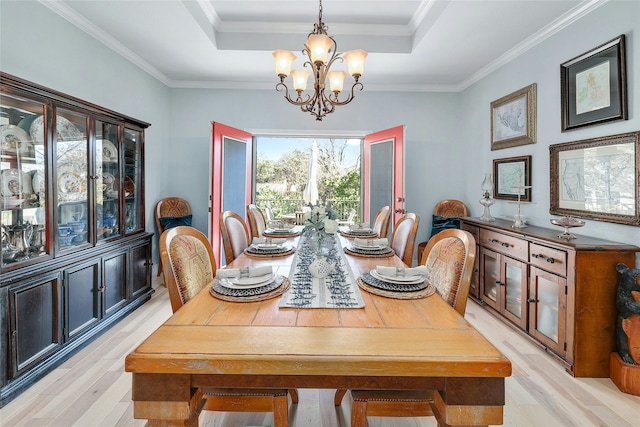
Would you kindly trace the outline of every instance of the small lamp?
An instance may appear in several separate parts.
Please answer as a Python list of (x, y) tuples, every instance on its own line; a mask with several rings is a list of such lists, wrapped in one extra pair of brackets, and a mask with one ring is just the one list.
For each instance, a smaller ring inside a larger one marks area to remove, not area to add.
[(490, 207), (496, 202), (492, 197), (493, 190), (494, 188), (491, 173), (486, 173), (483, 181), (481, 185), (481, 188), (483, 192), (483, 198), (478, 201), (484, 208), (483, 215), (479, 218), (481, 221), (490, 222), (495, 221), (495, 218), (492, 217), (490, 213)]

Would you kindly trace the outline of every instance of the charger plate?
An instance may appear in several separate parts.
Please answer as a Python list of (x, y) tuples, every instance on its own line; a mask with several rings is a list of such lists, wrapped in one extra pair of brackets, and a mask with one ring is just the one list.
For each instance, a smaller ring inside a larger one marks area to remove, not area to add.
[(275, 280), (271, 283), (259, 288), (239, 289), (233, 289), (227, 288), (218, 283), (215, 278), (210, 288), (210, 294), (214, 297), (221, 300), (232, 302), (256, 302), (271, 299), (281, 295), (289, 289), (291, 285), (290, 280), (285, 276), (276, 276)]
[(390, 247), (386, 247), (382, 249), (374, 250), (361, 250), (356, 247), (345, 247), (344, 252), (349, 255), (357, 257), (369, 258), (376, 258), (391, 257), (395, 255), (395, 251)]
[(429, 297), (435, 293), (435, 287), (429, 283), (425, 288), (421, 290), (410, 292), (402, 292), (387, 290), (372, 286), (368, 284), (360, 277), (357, 280), (358, 286), (369, 293), (389, 298), (406, 300), (415, 299), (419, 299)]
[(343, 237), (348, 238), (354, 238), (369, 239), (378, 238), (378, 233), (372, 230), (369, 232), (355, 231), (347, 230), (343, 230), (339, 232)]
[(300, 232), (293, 231), (281, 232), (272, 232), (264, 231), (263, 233), (263, 237), (278, 238), (286, 238), (284, 239), (293, 238), (300, 236)]
[(245, 255), (251, 258), (267, 259), (280, 258), (287, 257), (291, 255), (295, 252), (295, 248), (288, 246), (283, 247), (282, 251), (264, 250), (250, 246), (244, 249)]

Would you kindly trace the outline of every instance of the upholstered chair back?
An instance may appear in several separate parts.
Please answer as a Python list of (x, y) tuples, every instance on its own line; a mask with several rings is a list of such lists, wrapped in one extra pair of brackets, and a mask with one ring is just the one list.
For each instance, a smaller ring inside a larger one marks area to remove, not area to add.
[(385, 238), (388, 236), (389, 224), (391, 216), (391, 206), (383, 206), (377, 213), (372, 224), (372, 229), (377, 232), (380, 238)]
[(163, 261), (164, 278), (170, 297), (173, 313), (177, 310), (210, 283), (215, 275), (216, 265), (212, 248), (206, 236), (195, 228), (187, 226), (178, 226), (165, 231), (160, 238), (160, 256)]
[(398, 221), (394, 227), (390, 243), (390, 247), (395, 251), (397, 256), (408, 266), (412, 266), (414, 247), (415, 249), (415, 242), (420, 219), (419, 216), (413, 213), (407, 213)]
[(225, 254), (226, 264), (229, 264), (247, 248), (251, 242), (249, 233), (244, 219), (234, 212), (230, 211), (224, 211), (221, 216), (220, 221), (220, 226), (224, 249)]
[[(159, 236), (167, 229), (182, 225), (192, 226), (192, 212), (189, 203), (184, 199), (177, 197), (168, 197), (160, 200), (156, 203), (155, 213), (156, 223)], [(160, 258), (157, 273), (158, 277), (162, 271), (162, 261)]]
[(456, 229), (449, 229), (441, 232), (430, 239), (424, 251), (420, 264), (426, 266), (429, 272), (427, 280), (434, 285), (438, 294), (464, 317), (476, 253), (476, 243), (474, 237), (467, 231)]
[(254, 204), (248, 204), (247, 207), (247, 217), (248, 219), (252, 237), (261, 237), (264, 232), (266, 228), (266, 221), (265, 217), (260, 209)]

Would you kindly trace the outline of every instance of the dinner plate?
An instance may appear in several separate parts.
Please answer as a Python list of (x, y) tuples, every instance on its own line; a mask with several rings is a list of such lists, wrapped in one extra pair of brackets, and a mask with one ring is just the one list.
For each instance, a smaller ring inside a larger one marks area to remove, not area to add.
[(102, 144), (102, 161), (112, 161), (114, 162), (118, 160), (118, 152), (116, 147), (111, 141), (107, 140), (99, 140)]
[(38, 170), (31, 171), (32, 185), (32, 189), (34, 193), (45, 193), (46, 189), (46, 184), (43, 170), (38, 169)]
[(102, 182), (104, 186), (104, 190), (105, 192), (109, 192), (114, 190), (114, 186), (115, 178), (111, 173), (103, 172), (102, 175)]
[(28, 145), (31, 141), (31, 139), (27, 133), (21, 128), (15, 125), (0, 125), (0, 148), (2, 151), (23, 153), (28, 151)]
[(276, 276), (272, 273), (267, 275), (247, 278), (219, 278), (217, 279), (221, 285), (230, 289), (251, 289), (261, 287), (273, 282)]
[(225, 278), (230, 282), (235, 285), (242, 286), (246, 286), (258, 284), (263, 284), (267, 282), (272, 281), (275, 277), (274, 273), (269, 273), (265, 275), (251, 277), (233, 278)]
[(372, 251), (377, 250), (381, 250), (386, 248), (388, 246), (382, 245), (353, 245), (354, 247), (360, 250), (370, 250)]
[(67, 195), (84, 193), (86, 191), (84, 179), (78, 174), (74, 172), (63, 172), (58, 178), (58, 189), (61, 195)]
[(31, 176), (24, 172), (22, 172), (17, 169), (5, 169), (0, 174), (0, 191), (3, 197), (19, 196), (23, 194), (31, 194), (32, 192)]
[(423, 282), (426, 278), (422, 275), (418, 275), (401, 277), (391, 277), (378, 274), (376, 270), (371, 270), (370, 273), (371, 276), (377, 279), (392, 283), (399, 284), (415, 284)]
[[(79, 141), (86, 140), (85, 135), (72, 123), (67, 119), (61, 116), (57, 116), (56, 121), (57, 141)], [(32, 123), (30, 127), (30, 134), (33, 139), (41, 143), (44, 141), (44, 116), (38, 116)]]
[(280, 250), (284, 247), (280, 244), (268, 243), (259, 243), (257, 244), (252, 244), (252, 246), (258, 249), (263, 250), (267, 250), (265, 251), (271, 250), (275, 251)]
[(275, 229), (276, 228), (271, 228), (264, 231), (269, 234), (288, 234), (292, 233), (292, 229), (281, 228)]

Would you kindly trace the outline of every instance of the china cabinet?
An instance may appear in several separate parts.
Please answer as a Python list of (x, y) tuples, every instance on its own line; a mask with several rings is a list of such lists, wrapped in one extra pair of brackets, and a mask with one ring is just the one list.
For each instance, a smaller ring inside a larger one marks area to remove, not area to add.
[(3, 405), (109, 326), (149, 299), (151, 295), (151, 234), (144, 231), (144, 133), (149, 124), (0, 72), (0, 224), (2, 233), (0, 267), (0, 405)]
[(618, 280), (617, 263), (634, 264), (639, 247), (605, 240), (581, 236), (571, 240), (558, 237), (559, 231), (535, 226), (516, 229), (511, 227), (512, 221), (497, 219), (492, 222), (484, 222), (477, 218), (462, 218), (460, 227), (476, 236), (479, 263), (475, 286), (478, 292), (471, 295), (491, 312), (529, 337), (559, 359), (570, 373), (577, 377), (609, 377), (609, 354), (615, 350), (615, 327), (616, 317), (615, 296)]

